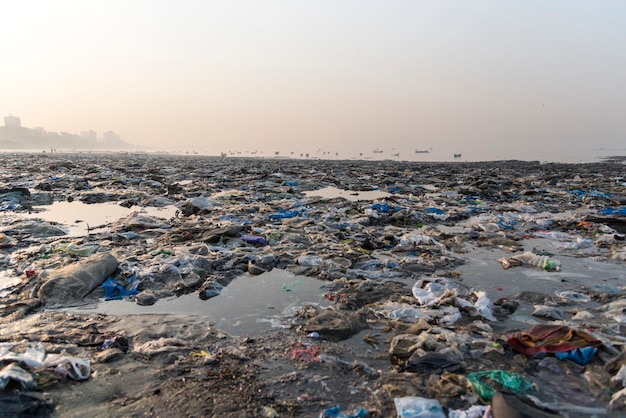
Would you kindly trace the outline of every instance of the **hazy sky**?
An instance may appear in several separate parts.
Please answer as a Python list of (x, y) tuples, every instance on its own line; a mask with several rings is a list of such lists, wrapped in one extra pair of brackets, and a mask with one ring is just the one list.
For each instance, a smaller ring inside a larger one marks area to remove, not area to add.
[(431, 155), (443, 160), (458, 151), (468, 159), (527, 158), (549, 160), (555, 154), (583, 155), (593, 148), (626, 148), (626, 1), (551, 0), (533, 1), (444, 1), (294, 0), (160, 1), (26, 0), (3, 3), (1, 17), (0, 114), (20, 116), (23, 126), (75, 133), (85, 130), (114, 131), (133, 144), (167, 149), (209, 151), (262, 150), (267, 154), (323, 150), (345, 156), (363, 154), (370, 157), (375, 147), (413, 159), (415, 149), (432, 149)]

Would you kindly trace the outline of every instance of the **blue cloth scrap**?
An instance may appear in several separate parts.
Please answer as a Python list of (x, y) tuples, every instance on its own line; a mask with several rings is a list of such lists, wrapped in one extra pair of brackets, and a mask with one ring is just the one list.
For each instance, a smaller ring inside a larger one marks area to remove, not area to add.
[(262, 236), (258, 236), (245, 234), (241, 234), (241, 239), (245, 242), (254, 244), (265, 245), (266, 243), (266, 239)]
[(606, 208), (599, 211), (601, 213), (605, 215), (617, 215), (626, 216), (626, 207), (623, 207), (619, 208)]
[(291, 211), (287, 211), (283, 209), (280, 209), (278, 213), (270, 215), (269, 218), (272, 219), (277, 219), (292, 218), (297, 216), (301, 216), (299, 212), (295, 210)]
[(597, 351), (597, 348), (592, 346), (586, 346), (588, 347), (577, 348), (565, 352), (555, 353), (555, 356), (561, 360), (570, 360), (580, 365), (584, 366), (588, 364), (591, 360)]
[(426, 211), (429, 214), (444, 214), (444, 212), (442, 209), (438, 208), (427, 208)]
[(371, 209), (373, 209), (384, 213), (389, 212), (393, 209), (389, 204), (385, 203), (383, 204), (379, 203), (375, 203), (371, 205)]

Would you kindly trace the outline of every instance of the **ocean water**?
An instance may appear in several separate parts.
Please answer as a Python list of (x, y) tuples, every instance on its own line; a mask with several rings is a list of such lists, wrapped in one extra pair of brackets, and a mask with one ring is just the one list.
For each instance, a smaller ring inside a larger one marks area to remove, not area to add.
[[(132, 154), (161, 154), (199, 156), (219, 156), (252, 158), (354, 160), (381, 160), (427, 162), (471, 162), (513, 160), (565, 163), (588, 163), (601, 162), (607, 158), (616, 156), (626, 158), (626, 148), (615, 148), (548, 145), (540, 147), (519, 145), (513, 149), (473, 145), (469, 143), (462, 147), (411, 147), (405, 146), (401, 148), (366, 147), (352, 146), (343, 151), (325, 150), (321, 148), (309, 151), (295, 150), (288, 148), (277, 150), (273, 148), (255, 150), (194, 147), (175, 148), (171, 147), (137, 147), (130, 149), (93, 150), (67, 149), (57, 149), (56, 154), (69, 153), (119, 155)], [(9, 153), (49, 153), (49, 150), (23, 149), (14, 150), (0, 149), (0, 154)]]

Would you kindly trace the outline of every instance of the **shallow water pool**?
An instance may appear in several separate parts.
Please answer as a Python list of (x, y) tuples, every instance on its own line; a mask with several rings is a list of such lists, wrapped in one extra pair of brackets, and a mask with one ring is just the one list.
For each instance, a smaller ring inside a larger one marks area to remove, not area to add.
[(158, 300), (153, 306), (141, 306), (129, 300), (121, 300), (103, 301), (95, 304), (78, 307), (60, 309), (64, 311), (98, 313), (117, 315), (140, 314), (169, 314), (198, 315), (207, 317), (215, 327), (229, 334), (239, 336), (249, 336), (260, 335), (273, 327), (289, 327), (285, 322), (286, 315), (300, 306), (308, 304), (317, 304), (329, 306), (321, 287), (325, 282), (306, 276), (296, 276), (281, 269), (275, 269), (257, 276), (247, 275), (239, 276), (223, 289), (220, 295), (207, 300), (201, 300), (196, 292), (182, 296)]

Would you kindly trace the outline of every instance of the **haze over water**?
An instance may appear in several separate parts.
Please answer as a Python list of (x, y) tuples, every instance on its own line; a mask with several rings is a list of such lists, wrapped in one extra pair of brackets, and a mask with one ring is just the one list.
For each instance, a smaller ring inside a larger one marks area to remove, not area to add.
[(79, 2), (62, 0), (15, 2), (4, 6), (0, 34), (7, 41), (3, 46), (3, 64), (0, 68), (0, 116), (17, 115), (24, 126), (58, 132), (114, 131), (137, 149), (186, 153), (297, 157), (324, 158), (360, 158), (427, 161), (458, 161), (454, 153), (469, 161), (511, 159), (575, 162), (586, 162), (610, 155), (626, 155), (626, 24), (626, 3), (619, 1), (436, 1), (253, 2), (139, 1)]

